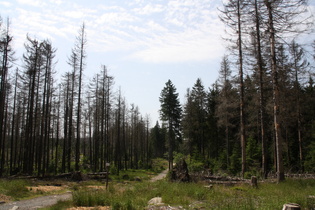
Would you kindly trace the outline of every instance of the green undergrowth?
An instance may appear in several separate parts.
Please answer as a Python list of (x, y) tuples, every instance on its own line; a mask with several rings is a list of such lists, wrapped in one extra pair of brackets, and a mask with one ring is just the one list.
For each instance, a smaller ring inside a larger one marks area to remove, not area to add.
[(58, 201), (57, 204), (54, 205), (50, 207), (44, 208), (39, 208), (42, 210), (60, 210), (70, 208), (74, 206), (73, 201)]
[(205, 183), (180, 183), (168, 182), (164, 180), (155, 182), (138, 182), (116, 183), (111, 183), (108, 190), (103, 189), (101, 190), (81, 189), (73, 192), (73, 206), (111, 206), (112, 209), (145, 209), (148, 205), (148, 201), (154, 197), (162, 197), (162, 201), (167, 205), (174, 206), (181, 206), (186, 209), (198, 209), (202, 208), (207, 209), (281, 209), (284, 203), (297, 203), (301, 205), (302, 209), (307, 209), (314, 208), (315, 203), (315, 199), (308, 196), (315, 196), (315, 180), (288, 180), (280, 184), (272, 183), (259, 183), (258, 188), (253, 188), (248, 184), (244, 184), (232, 186), (215, 185), (211, 188), (205, 187)]
[(110, 175), (110, 179), (113, 181), (129, 181), (142, 180), (146, 180), (150, 179), (153, 175), (156, 175), (156, 173), (152, 171), (144, 170), (134, 170), (131, 169), (127, 170), (123, 170), (118, 173), (120, 174)]
[(114, 181), (130, 181), (141, 180), (141, 181), (150, 179), (152, 176), (156, 175), (164, 170), (168, 167), (168, 163), (167, 161), (163, 159), (158, 158), (151, 161), (150, 167), (149, 167), (145, 169), (135, 169), (121, 170), (118, 172), (116, 167), (113, 165), (111, 166), (110, 175), (110, 179)]
[(26, 180), (13, 180), (1, 179), (0, 182), (0, 194), (7, 195), (5, 196), (9, 196), (14, 200), (18, 200), (31, 196), (31, 193), (28, 191), (27, 186), (30, 186), (30, 182)]

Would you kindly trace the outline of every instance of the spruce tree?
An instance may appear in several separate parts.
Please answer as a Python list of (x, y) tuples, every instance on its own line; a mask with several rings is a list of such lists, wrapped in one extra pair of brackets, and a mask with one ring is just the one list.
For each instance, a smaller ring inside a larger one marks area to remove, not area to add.
[(176, 93), (176, 89), (174, 85), (172, 83), (169, 79), (162, 91), (159, 100), (161, 104), (160, 115), (160, 119), (166, 123), (167, 123), (168, 127), (168, 146), (169, 152), (168, 156), (169, 162), (169, 170), (172, 171), (173, 167), (173, 152), (175, 144), (175, 141), (180, 139), (181, 138), (180, 129), (181, 115), (182, 111), (180, 103), (178, 97), (178, 93)]

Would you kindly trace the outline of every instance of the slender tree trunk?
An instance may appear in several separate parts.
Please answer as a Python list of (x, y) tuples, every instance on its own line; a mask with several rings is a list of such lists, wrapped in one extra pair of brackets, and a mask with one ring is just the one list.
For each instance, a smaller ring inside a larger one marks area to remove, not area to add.
[(14, 96), (13, 103), (12, 120), (11, 130), (10, 147), (10, 175), (13, 175), (14, 159), (15, 147), (17, 146), (14, 144), (15, 130), (15, 126), (16, 120), (15, 122), (16, 116), (16, 106), (17, 92), (17, 88), (18, 72), (18, 68), (16, 71), (15, 79)]
[(168, 134), (169, 132), (168, 136), (169, 144), (169, 171), (171, 171), (172, 173), (173, 169), (173, 146), (172, 131), (172, 122), (169, 118), (169, 129)]
[(256, 29), (256, 35), (257, 51), (257, 55), (256, 57), (257, 61), (257, 65), (259, 73), (259, 87), (260, 91), (259, 93), (260, 113), (260, 131), (261, 135), (262, 153), (262, 177), (266, 179), (267, 177), (267, 149), (265, 133), (265, 118), (264, 87), (264, 82), (263, 77), (264, 73), (263, 66), (263, 62), (261, 48), (260, 24), (259, 16), (260, 16), (258, 8), (258, 2), (259, 1), (255, 0), (255, 19), (256, 25), (255, 23)]
[(5, 158), (4, 153), (5, 155), (4, 147), (5, 149), (5, 130), (4, 128), (7, 122), (5, 120), (5, 108), (6, 94), (7, 90), (6, 89), (7, 85), (7, 81), (8, 61), (8, 49), (10, 40), (7, 39), (11, 38), (6, 33), (7, 38), (4, 42), (3, 50), (2, 65), (0, 71), (1, 69), (0, 88), (0, 137), (0, 152), (1, 156), (0, 173), (0, 178), (3, 174), (3, 173)]
[(76, 172), (80, 170), (79, 161), (80, 163), (80, 139), (81, 119), (81, 100), (82, 78), (84, 62), (85, 52), (85, 25), (83, 24), (81, 29), (81, 33), (79, 39), (80, 43), (79, 52), (80, 57), (79, 70), (79, 84), (78, 89), (79, 87), (78, 94), (78, 98), (77, 117), (77, 130), (76, 149), (75, 168)]
[(246, 144), (245, 125), (244, 106), (244, 90), (243, 71), (243, 66), (242, 37), (241, 17), (241, 1), (239, 0), (237, 2), (237, 12), (238, 22), (237, 20), (238, 26), (238, 42), (239, 64), (240, 94), (240, 121), (241, 141), (242, 161), (242, 175), (244, 178), (244, 174), (246, 170)]
[(68, 151), (67, 146), (67, 142), (69, 133), (68, 130), (69, 108), (69, 98), (70, 78), (70, 74), (67, 74), (66, 77), (66, 89), (64, 95), (65, 93), (64, 106), (64, 130), (63, 147), (62, 164), (62, 172), (65, 173), (66, 169), (67, 151)]
[(282, 153), (282, 142), (280, 130), (281, 124), (280, 126), (279, 101), (279, 90), (278, 77), (277, 62), (275, 46), (275, 33), (273, 15), (273, 10), (272, 3), (268, 1), (270, 0), (265, 0), (265, 4), (268, 10), (269, 27), (270, 41), (270, 42), (271, 63), (273, 82), (273, 101), (274, 109), (273, 107), (274, 118), (275, 140), (276, 151), (277, 169), (277, 181), (280, 182), (284, 180), (285, 179), (284, 174), (283, 162)]
[(297, 44), (294, 41), (292, 44), (292, 50), (294, 62), (293, 64), (295, 76), (295, 85), (294, 85), (296, 101), (296, 112), (297, 122), (298, 128), (297, 126), (298, 132), (298, 136), (299, 150), (299, 154), (300, 168), (302, 172), (304, 171), (303, 158), (302, 136), (301, 114), (301, 108), (300, 89), (299, 77), (298, 73), (299, 69), (298, 62), (298, 57), (302, 55), (301, 54), (299, 55), (298, 49), (299, 49)]

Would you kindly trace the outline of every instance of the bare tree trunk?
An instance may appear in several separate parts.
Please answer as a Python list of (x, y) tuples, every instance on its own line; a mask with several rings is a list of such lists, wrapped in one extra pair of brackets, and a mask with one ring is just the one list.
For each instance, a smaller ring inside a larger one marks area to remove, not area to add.
[(11, 48), (12, 36), (10, 36), (10, 26), (9, 19), (7, 19), (7, 22), (6, 29), (4, 29), (4, 34), (1, 34), (1, 48), (2, 54), (0, 70), (1, 73), (0, 78), (0, 152), (1, 156), (0, 171), (0, 178), (3, 174), (4, 165), (5, 159), (5, 137), (6, 139), (5, 132), (6, 134), (5, 128), (8, 122), (6, 120), (5, 115), (5, 103), (7, 99), (7, 88), (8, 86), (7, 81), (9, 65), (9, 62), (12, 61), (12, 53), (13, 53)]
[(80, 61), (79, 66), (79, 80), (78, 89), (79, 87), (78, 94), (78, 98), (77, 117), (77, 132), (76, 145), (75, 166), (75, 170), (78, 171), (80, 170), (79, 161), (80, 163), (80, 138), (81, 118), (81, 100), (82, 78), (85, 54), (85, 47), (86, 43), (85, 36), (85, 27), (84, 22), (80, 30), (80, 34), (78, 38), (79, 40), (79, 45), (80, 45), (78, 50), (79, 50)]
[(256, 57), (257, 61), (257, 65), (259, 73), (259, 87), (260, 91), (259, 95), (260, 109), (260, 128), (261, 134), (262, 154), (262, 177), (266, 179), (267, 177), (267, 149), (265, 133), (265, 117), (264, 88), (264, 84), (263, 77), (264, 73), (263, 66), (263, 62), (261, 48), (260, 24), (259, 17), (260, 16), (258, 8), (258, 2), (259, 1), (255, 0), (255, 13), (256, 33), (257, 51), (257, 55)]
[(238, 22), (237, 20), (238, 26), (238, 42), (239, 64), (240, 94), (240, 121), (241, 141), (242, 161), (242, 175), (244, 178), (244, 174), (246, 170), (246, 144), (245, 125), (244, 106), (244, 90), (243, 71), (243, 66), (242, 37), (241, 17), (241, 1), (239, 0), (237, 2), (237, 12)]
[(279, 106), (279, 89), (278, 78), (277, 61), (275, 47), (275, 33), (273, 15), (273, 10), (272, 3), (268, 1), (270, 0), (265, 0), (265, 4), (268, 10), (268, 15), (269, 23), (268, 21), (269, 30), (270, 38), (269, 36), (270, 43), (271, 63), (273, 82), (273, 103), (274, 107), (273, 110), (274, 118), (275, 140), (276, 151), (277, 169), (277, 181), (280, 182), (284, 180), (285, 179), (284, 174), (283, 162), (282, 153), (282, 142), (280, 128), (280, 126), (281, 128), (279, 116), (280, 118), (279, 111), (280, 113)]

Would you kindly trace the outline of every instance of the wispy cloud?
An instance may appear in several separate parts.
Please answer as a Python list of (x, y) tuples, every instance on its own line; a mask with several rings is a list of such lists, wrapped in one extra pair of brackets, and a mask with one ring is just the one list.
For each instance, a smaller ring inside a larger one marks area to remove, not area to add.
[(107, 4), (102, 4), (82, 1), (76, 2), (57, 0), (42, 1), (38, 0), (16, 0), (16, 17), (15, 21), (18, 32), (23, 34), (16, 38), (25, 40), (25, 34), (29, 33), (43, 39), (48, 38), (52, 40), (59, 39), (72, 39), (77, 34), (77, 30), (82, 22), (86, 22), (90, 50), (99, 52), (124, 51), (128, 58), (146, 62), (170, 62), (199, 61), (210, 59), (214, 56), (218, 56), (217, 52), (223, 49), (217, 41), (223, 28), (216, 16), (216, 9), (211, 0), (200, 1), (190, 0), (185, 0), (179, 1), (175, 0), (147, 1), (128, 1), (124, 4), (120, 4), (116, 1), (111, 1)]
[(1, 2), (0, 1), (0, 5), (7, 7), (9, 7), (13, 4), (12, 3), (5, 1)]
[(218, 58), (223, 50), (220, 40), (220, 36), (223, 30), (223, 26), (217, 17), (216, 6), (211, 4), (214, 1), (197, 1), (186, 0), (182, 1), (169, 1), (163, 12), (163, 17), (154, 21), (149, 19), (145, 24), (151, 29), (147, 36), (142, 37), (142, 40), (139, 40), (139, 48), (129, 57), (133, 59), (138, 59), (147, 62), (174, 62), (197, 61), (203, 61)]
[(42, 6), (44, 3), (45, 5), (44, 1), (38, 0), (17, 0), (17, 3), (24, 5), (28, 5), (38, 7)]
[(133, 9), (134, 12), (140, 15), (151, 15), (155, 13), (160, 13), (164, 11), (165, 10), (165, 6), (158, 4), (152, 4), (150, 3), (144, 6), (145, 7), (140, 7)]

